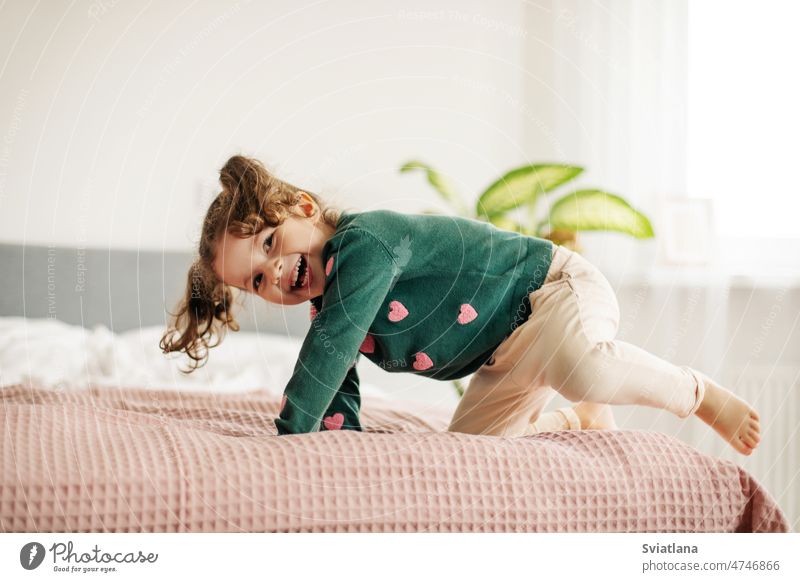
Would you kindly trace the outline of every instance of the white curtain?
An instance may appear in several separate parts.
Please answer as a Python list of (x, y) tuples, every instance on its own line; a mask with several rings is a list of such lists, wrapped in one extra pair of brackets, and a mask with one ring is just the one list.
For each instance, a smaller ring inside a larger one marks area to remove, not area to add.
[[(617, 0), (598, 2), (575, 0), (541, 0), (527, 5), (526, 19), (531, 33), (528, 37), (527, 98), (540, 123), (529, 125), (527, 150), (531, 159), (576, 163), (587, 168), (576, 186), (599, 187), (621, 195), (649, 216), (658, 235), (662, 235), (665, 227), (659, 215), (664, 199), (686, 195), (687, 29), (687, 1)], [(619, 234), (584, 234), (586, 255), (609, 275), (648, 271), (660, 260), (660, 238), (641, 243)]]

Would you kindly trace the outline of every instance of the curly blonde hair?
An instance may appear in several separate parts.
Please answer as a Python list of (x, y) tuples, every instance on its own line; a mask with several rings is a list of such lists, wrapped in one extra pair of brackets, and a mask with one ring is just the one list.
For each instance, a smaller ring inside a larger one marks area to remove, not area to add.
[(292, 213), (292, 209), (301, 199), (300, 192), (306, 192), (318, 205), (321, 221), (335, 229), (342, 210), (325, 205), (319, 196), (279, 179), (267, 170), (258, 159), (235, 155), (228, 160), (220, 171), (222, 190), (209, 206), (204, 219), (196, 257), (189, 270), (185, 293), (175, 313), (170, 313), (172, 320), (159, 345), (164, 353), (183, 351), (192, 359), (191, 367), (183, 372), (190, 373), (207, 363), (209, 348), (219, 345), (228, 328), (236, 332), (240, 328), (233, 315), (234, 289), (223, 283), (216, 274), (212, 266), (216, 256), (217, 243), (226, 233), (242, 238), (258, 235), (264, 228), (279, 226)]

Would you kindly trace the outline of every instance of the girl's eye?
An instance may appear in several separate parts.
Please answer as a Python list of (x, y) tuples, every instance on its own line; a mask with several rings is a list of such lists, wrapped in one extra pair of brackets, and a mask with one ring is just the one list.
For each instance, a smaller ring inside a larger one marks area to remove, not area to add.
[[(273, 235), (274, 237), (274, 231), (269, 235), (271, 236), (266, 237), (263, 243), (263, 248), (265, 253), (267, 253), (272, 245)], [(253, 287), (255, 291), (258, 291), (259, 285), (263, 278), (263, 274), (258, 274), (253, 280)]]
[(265, 238), (263, 245), (265, 252), (272, 246), (272, 240), (274, 235), (274, 231), (270, 236)]

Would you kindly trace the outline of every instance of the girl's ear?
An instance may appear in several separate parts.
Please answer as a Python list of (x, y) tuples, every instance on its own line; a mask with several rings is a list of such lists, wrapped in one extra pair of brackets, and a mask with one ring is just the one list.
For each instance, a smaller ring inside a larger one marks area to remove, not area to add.
[(301, 197), (299, 202), (296, 205), (306, 217), (310, 217), (314, 215), (318, 210), (317, 205), (311, 196), (307, 193), (303, 191), (299, 191), (298, 193)]

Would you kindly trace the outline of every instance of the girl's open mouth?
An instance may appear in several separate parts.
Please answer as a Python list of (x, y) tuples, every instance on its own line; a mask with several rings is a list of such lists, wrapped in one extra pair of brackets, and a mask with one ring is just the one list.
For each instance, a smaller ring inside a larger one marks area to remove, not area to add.
[(295, 267), (290, 286), (292, 290), (299, 290), (308, 287), (311, 280), (310, 269), (307, 260), (304, 255), (300, 255)]

